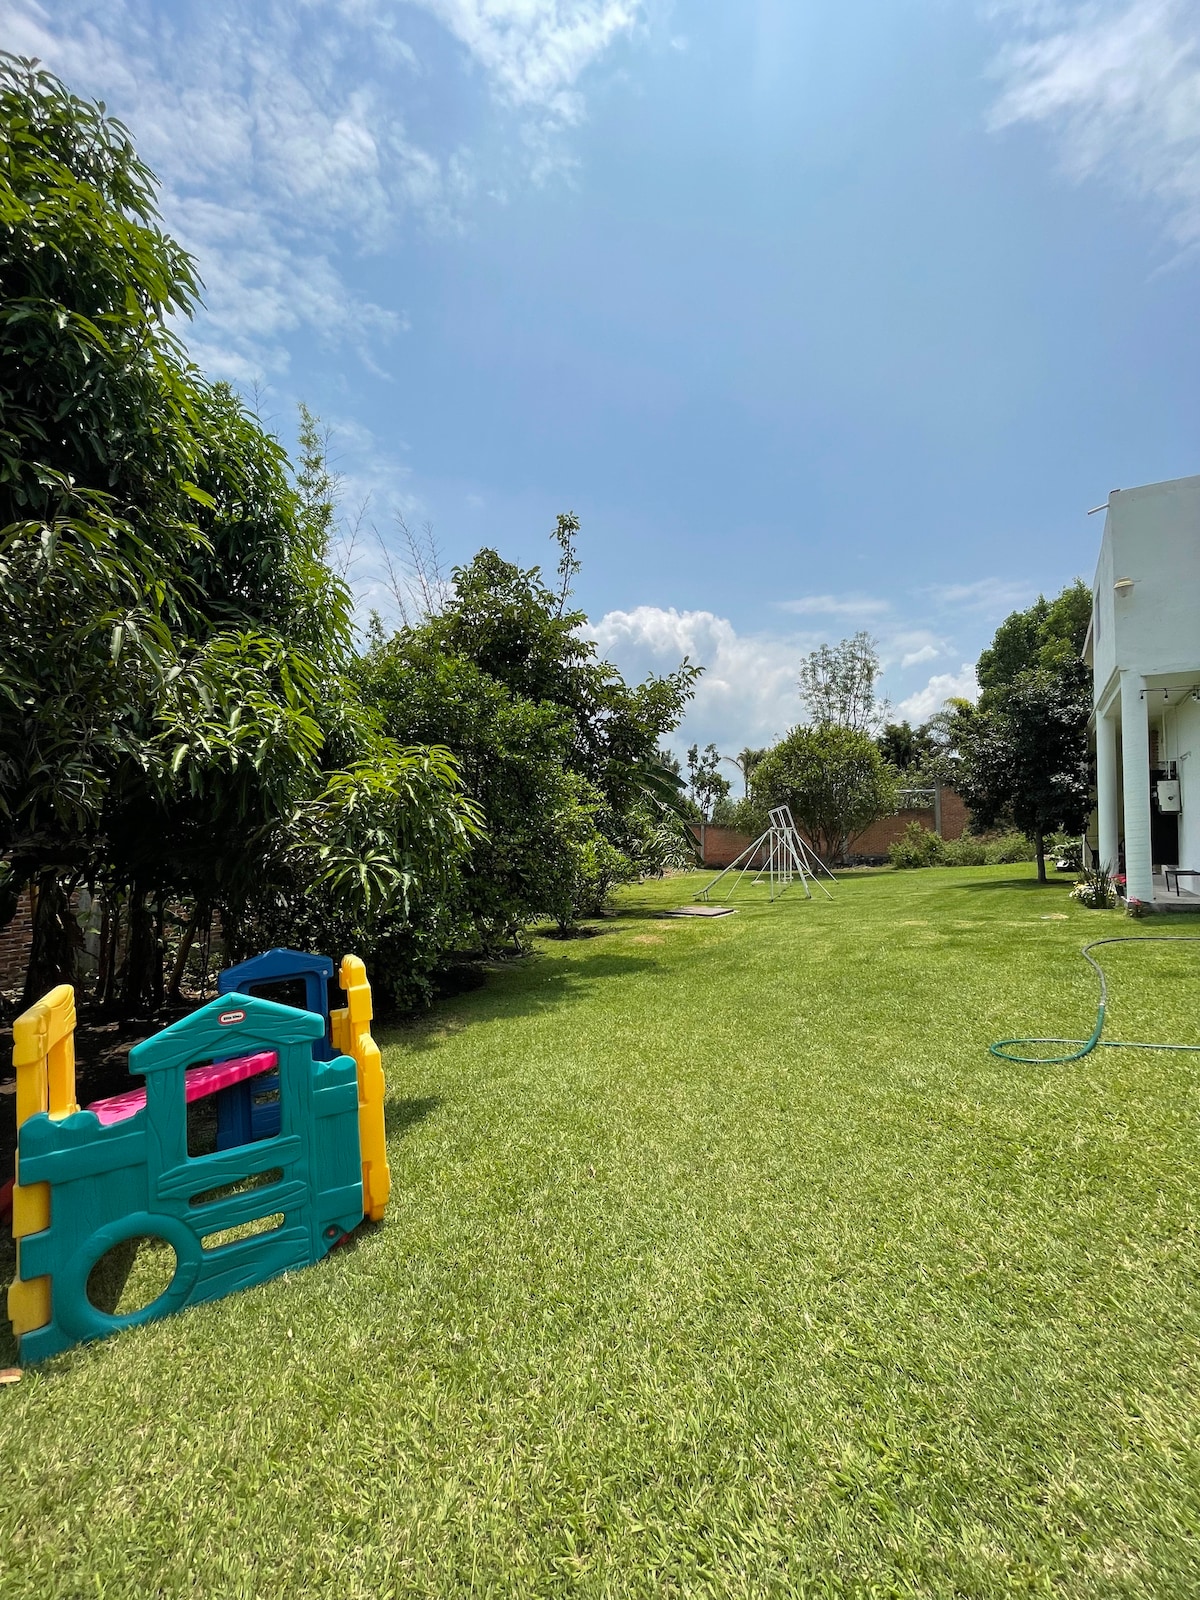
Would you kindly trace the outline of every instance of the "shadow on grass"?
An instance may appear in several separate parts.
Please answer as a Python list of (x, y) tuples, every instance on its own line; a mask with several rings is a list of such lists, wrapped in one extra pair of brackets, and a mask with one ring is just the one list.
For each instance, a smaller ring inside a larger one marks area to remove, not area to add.
[(0, 1228), (0, 1368), (17, 1365), (17, 1342), (7, 1315), (5, 1300), (7, 1288), (15, 1275), (16, 1261), (15, 1246), (6, 1221)]
[(439, 1095), (388, 1102), (384, 1105), (385, 1129), (388, 1136), (400, 1135), (438, 1110), (443, 1102)]
[(453, 1003), (436, 1004), (429, 1013), (376, 1029), (376, 1036), (382, 1046), (403, 1045), (407, 1052), (436, 1049), (443, 1034), (494, 1018), (541, 1013), (583, 997), (595, 983), (659, 970), (659, 964), (653, 958), (615, 953), (586, 943), (567, 945), (580, 953), (573, 959), (562, 961), (535, 954), (508, 965), (491, 967), (484, 987), (458, 997)]
[(1069, 882), (1065, 879), (1049, 879), (1043, 883), (1034, 878), (1011, 878), (947, 885), (943, 885), (949, 892), (973, 894), (983, 892), (988, 893), (996, 891), (1046, 891), (1057, 888), (1064, 889), (1069, 887)]

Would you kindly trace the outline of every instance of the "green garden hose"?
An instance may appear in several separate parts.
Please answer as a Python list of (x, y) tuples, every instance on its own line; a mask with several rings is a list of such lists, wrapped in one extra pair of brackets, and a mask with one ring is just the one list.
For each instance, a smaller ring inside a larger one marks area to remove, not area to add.
[[(1106, 977), (1099, 963), (1088, 953), (1097, 947), (1110, 944), (1179, 942), (1200, 943), (1200, 936), (1158, 936), (1115, 937), (1096, 940), (1084, 945), (1080, 952), (1097, 974), (1100, 988), (1100, 998), (1094, 1029), (1087, 1040), (1054, 1038), (1009, 1038), (989, 1045), (990, 1054), (1012, 1063), (1045, 1065), (1070, 1063), (1085, 1057), (1098, 1047), (1191, 1052), (1200, 1053), (1200, 1045), (1166, 1044), (1103, 1040), (1101, 1036), (1105, 1024), (1107, 997)], [(1073, 1046), (1069, 1054), (1045, 1056), (1032, 1056), (1010, 1053), (1010, 1047), (1035, 1045)]]

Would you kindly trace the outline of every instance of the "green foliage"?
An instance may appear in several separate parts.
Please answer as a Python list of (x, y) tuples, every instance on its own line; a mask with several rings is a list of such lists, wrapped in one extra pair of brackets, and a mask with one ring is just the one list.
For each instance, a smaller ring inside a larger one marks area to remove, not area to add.
[(896, 774), (883, 759), (873, 740), (864, 732), (834, 723), (811, 728), (797, 727), (767, 753), (754, 773), (753, 798), (761, 809), (788, 804), (797, 823), (806, 833), (826, 860), (838, 860), (853, 837), (895, 807), (897, 789)]
[(767, 753), (767, 747), (744, 747), (737, 753), (736, 762), (742, 773), (745, 795), (749, 794), (755, 770)]
[(801, 664), (798, 688), (811, 722), (817, 726), (838, 726), (866, 734), (877, 725), (882, 711), (876, 700), (875, 688), (880, 672), (880, 663), (876, 643), (869, 633), (862, 631), (834, 646), (823, 645), (809, 654)]
[(934, 753), (935, 740), (927, 724), (915, 730), (907, 720), (900, 723), (886, 723), (876, 738), (876, 743), (884, 759), (907, 779), (920, 775), (928, 758)]
[(1070, 890), (1071, 898), (1087, 909), (1113, 909), (1117, 903), (1117, 891), (1111, 875), (1102, 864), (1084, 868), (1081, 877)]
[(1072, 682), (1083, 682), (1087, 672), (1080, 658), (1092, 611), (1092, 590), (1079, 578), (1051, 602), (1040, 596), (1028, 610), (1013, 613), (999, 626), (991, 646), (980, 654), (975, 673), (982, 692), (981, 707), (988, 708), (991, 693), (1012, 685), (1021, 674), (1035, 670), (1067, 675)]
[(720, 771), (720, 755), (715, 744), (709, 743), (702, 752), (695, 743), (687, 751), (687, 777), (689, 796), (701, 821), (715, 820), (715, 808), (729, 796), (731, 784)]
[(754, 837), (764, 832), (768, 825), (767, 813), (753, 794), (736, 800), (728, 796), (722, 797), (714, 806), (712, 820), (714, 824), (736, 830)]
[(331, 775), (320, 794), (300, 807), (296, 819), (300, 850), (311, 851), (315, 858), (312, 881), (335, 894), (355, 920), (363, 921), (394, 907), (409, 915), (413, 893), (443, 885), (481, 831), (478, 807), (463, 794), (460, 773), (449, 751), (439, 746), (380, 749), (373, 758)]
[(909, 869), (926, 867), (941, 863), (943, 842), (938, 835), (914, 819), (908, 823), (901, 838), (893, 842), (888, 852), (892, 864), (898, 868)]
[[(115, 930), (102, 954), (98, 996), (129, 1010), (162, 1001), (165, 903), (192, 899), (191, 932), (219, 908), (229, 946), (255, 926), (301, 927), (316, 900), (338, 901), (365, 938), (380, 916), (401, 922), (418, 884), (437, 884), (450, 832), (457, 852), (473, 829), (449, 756), (394, 751), (381, 737), (344, 674), (352, 652), (349, 592), (325, 561), (334, 490), (315, 419), (304, 415), (298, 483), (282, 449), (225, 384), (209, 384), (190, 363), (166, 319), (190, 313), (198, 287), (190, 258), (157, 226), (153, 179), (120, 124), (32, 64), (0, 54), (0, 578), (5, 596), (0, 633), (0, 850), (10, 891), (33, 879), (40, 888), (28, 996), (71, 974), (69, 892), (87, 881), (128, 917), (120, 974)], [(316, 883), (298, 876), (303, 857), (289, 849), (294, 816), (325, 828)]]
[(1012, 613), (997, 631), (991, 647), (982, 654), (976, 671), (982, 690), (978, 708), (959, 704), (943, 719), (944, 769), (953, 765), (954, 783), (981, 825), (1012, 824), (1034, 840), (1040, 881), (1045, 881), (1045, 841), (1055, 830), (1080, 833), (1090, 798), (1086, 723), (1091, 709), (1090, 679), (1080, 655), (1091, 612), (1091, 594), (1079, 579), (1049, 603), (1041, 596), (1028, 611)]
[(190, 398), (181, 349), (164, 322), (172, 314), (189, 314), (198, 290), (193, 263), (157, 226), (153, 176), (137, 158), (125, 129), (98, 106), (79, 100), (50, 74), (10, 55), (0, 54), (0, 387), (0, 528), (24, 519), (49, 524), (90, 512), (90, 495), (106, 493), (118, 515), (136, 504), (143, 538), (174, 540), (181, 535), (178, 496), (198, 458), (189, 412)]
[(1086, 727), (1091, 701), (1085, 687), (1071, 674), (1058, 675), (1046, 670), (1023, 671), (1012, 683), (994, 691), (989, 708), (962, 717), (960, 732), (962, 762), (958, 787), (977, 822), (985, 827), (1010, 820), (1035, 841), (1041, 881), (1045, 881), (1045, 838), (1057, 828), (1080, 832), (1090, 800)]
[(967, 835), (947, 844), (947, 865), (1005, 865), (1031, 862), (1036, 859), (1036, 846), (1030, 838), (1021, 832), (1008, 831), (983, 841), (984, 847), (983, 860), (974, 859), (969, 852), (971, 846), (978, 842)]
[[(485, 947), (517, 937), (526, 924), (548, 916), (565, 928), (597, 908), (611, 888), (663, 854), (653, 842), (660, 824), (680, 810), (681, 781), (658, 752), (661, 740), (678, 722), (697, 672), (685, 661), (677, 672), (630, 687), (610, 664), (597, 660), (580, 612), (566, 609), (567, 589), (550, 590), (537, 570), (523, 571), (484, 548), (467, 567), (455, 569), (453, 592), (441, 611), (387, 639), (378, 635), (354, 672), (363, 696), (388, 734), (402, 744), (441, 744), (455, 752), (467, 791), (478, 804), (484, 832), (461, 879), (461, 911)], [(558, 576), (565, 587), (578, 568), (573, 542), (578, 522), (567, 516), (553, 533), (563, 552)]]
[(944, 840), (914, 820), (908, 824), (903, 836), (889, 847), (889, 858), (895, 867), (905, 869), (939, 866), (968, 867), (1013, 864), (1032, 861), (1035, 856), (1034, 844), (1024, 835), (1017, 832), (1006, 832), (986, 838), (965, 834), (956, 840)]

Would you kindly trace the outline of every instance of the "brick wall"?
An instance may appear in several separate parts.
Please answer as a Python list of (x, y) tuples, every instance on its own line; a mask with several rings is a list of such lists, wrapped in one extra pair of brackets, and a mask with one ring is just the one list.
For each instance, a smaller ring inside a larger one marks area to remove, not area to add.
[(0, 992), (10, 993), (21, 989), (24, 983), (32, 935), (32, 907), (30, 890), (25, 890), (21, 894), (15, 916), (9, 924), (0, 930)]
[[(930, 831), (934, 830), (935, 809), (931, 806), (924, 808), (907, 808), (875, 822), (851, 843), (848, 854), (852, 857), (886, 857), (889, 846), (902, 836), (910, 822), (915, 820)], [(735, 830), (711, 824), (691, 823), (691, 830), (699, 845), (703, 836), (703, 867), (717, 870), (729, 865), (753, 842), (751, 837)], [(944, 788), (941, 794), (941, 836), (948, 840), (959, 839), (966, 829), (969, 814), (961, 796)], [(765, 863), (756, 859), (752, 864), (758, 866)]]
[[(849, 853), (853, 856), (886, 856), (889, 846), (903, 835), (910, 822), (915, 821), (930, 831), (934, 831), (935, 810), (931, 807), (907, 808), (875, 822), (852, 842)], [(969, 814), (961, 797), (953, 791), (943, 789), (941, 795), (941, 837), (947, 840), (956, 840), (964, 834), (969, 818)]]
[[(736, 830), (711, 824), (691, 823), (691, 830), (698, 844), (702, 846), (702, 865), (706, 868), (720, 869), (730, 865), (753, 841), (752, 837)], [(757, 866), (763, 864), (756, 858), (752, 864)]]

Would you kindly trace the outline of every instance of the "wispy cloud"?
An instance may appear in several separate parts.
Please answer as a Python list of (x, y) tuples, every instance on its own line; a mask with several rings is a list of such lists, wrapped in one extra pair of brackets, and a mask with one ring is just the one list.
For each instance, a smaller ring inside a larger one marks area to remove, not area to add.
[(1021, 123), (1043, 124), (1056, 134), (1064, 168), (1072, 177), (1108, 176), (1126, 192), (1153, 200), (1162, 208), (1171, 234), (1184, 245), (1200, 243), (1200, 11), (1192, 0), (1091, 0), (1087, 3), (1052, 3), (1048, 0), (1004, 0), (990, 9), (994, 21), (1012, 32), (994, 67), (1004, 87), (990, 119), (997, 130)]
[(937, 606), (953, 610), (964, 610), (993, 613), (1005, 612), (1030, 603), (1035, 598), (1036, 588), (1027, 582), (996, 577), (989, 577), (969, 583), (934, 585), (926, 592)]
[(891, 603), (885, 599), (857, 596), (837, 596), (826, 594), (805, 596), (777, 603), (780, 609), (796, 615), (817, 615), (846, 618), (868, 618), (882, 616), (891, 610)]
[(212, 372), (240, 381), (288, 366), (288, 338), (299, 333), (356, 349), (370, 365), (386, 340), (404, 327), (402, 315), (352, 291), (345, 274), (346, 257), (385, 244), (398, 218), (410, 209), (434, 218), (451, 215), (463, 177), (450, 160), (440, 160), (408, 139), (379, 70), (361, 76), (354, 68), (364, 54), (363, 38), (338, 27), (337, 7), (318, 0), (301, 11), (275, 3), (250, 11), (223, 0), (170, 17), (125, 0), (61, 0), (51, 9), (33, 0), (0, 0), (0, 21), (8, 48), (41, 58), (78, 92), (102, 98), (130, 127), (140, 151), (162, 180), (161, 206), (167, 225), (196, 256), (205, 285), (205, 306), (191, 338), (195, 354)]
[(582, 100), (576, 88), (582, 73), (620, 37), (633, 31), (644, 11), (638, 0), (412, 0), (417, 5), (436, 16), (466, 48), (487, 73), (498, 96), (513, 106), (547, 111), (567, 122), (577, 121), (582, 112)]
[(640, 10), (634, 0), (416, 0), (401, 8), (385, 0), (266, 0), (249, 7), (232, 0), (186, 0), (174, 9), (131, 0), (0, 0), (0, 39), (8, 50), (40, 58), (80, 93), (103, 99), (130, 127), (140, 151), (162, 179), (164, 222), (196, 256), (205, 286), (205, 308), (188, 336), (195, 355), (210, 372), (242, 383), (286, 371), (297, 338), (351, 348), (371, 370), (382, 371), (389, 343), (406, 327), (405, 312), (354, 290), (354, 260), (393, 247), (402, 226), (458, 230), (482, 191), (477, 155), (456, 141), (453, 119), (440, 112), (417, 137), (408, 126), (414, 86), (426, 68), (404, 31), (423, 9), (460, 41), (502, 105), (519, 118), (525, 175), (543, 179), (564, 161), (554, 133), (581, 117), (580, 76), (622, 34), (633, 30)]
[(940, 653), (939, 649), (934, 645), (926, 643), (903, 654), (901, 658), (901, 669), (907, 669), (936, 659)]

